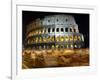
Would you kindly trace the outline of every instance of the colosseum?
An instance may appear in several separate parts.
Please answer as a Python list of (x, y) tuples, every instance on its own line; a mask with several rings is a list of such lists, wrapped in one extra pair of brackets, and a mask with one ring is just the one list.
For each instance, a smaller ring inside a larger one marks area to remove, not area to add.
[(82, 48), (84, 44), (84, 36), (80, 33), (79, 32), (78, 26), (75, 21), (74, 17), (70, 15), (51, 15), (49, 16), (45, 16), (45, 17), (41, 19), (39, 18), (32, 22), (27, 26), (27, 37), (25, 42), (26, 44), (24, 45), (28, 48), (39, 49), (60, 48)]

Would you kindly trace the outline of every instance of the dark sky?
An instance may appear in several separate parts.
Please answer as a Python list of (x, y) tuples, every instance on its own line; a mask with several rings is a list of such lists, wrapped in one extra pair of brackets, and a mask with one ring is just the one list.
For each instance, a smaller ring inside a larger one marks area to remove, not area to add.
[(29, 25), (27, 24), (32, 23), (30, 22), (38, 18), (43, 18), (45, 16), (59, 14), (71, 15), (74, 16), (75, 20), (78, 25), (80, 33), (82, 33), (84, 35), (85, 39), (85, 43), (84, 47), (87, 48), (85, 47), (89, 47), (89, 14), (85, 14), (81, 13), (83, 14), (79, 13), (81, 14), (77, 13), (79, 14), (75, 13), (67, 13), (55, 12), (57, 13), (53, 12), (43, 12), (29, 11), (22, 11), (22, 27), (23, 25), (22, 31), (23, 41), (21, 42), (24, 42), (25, 38), (26, 29), (26, 25)]

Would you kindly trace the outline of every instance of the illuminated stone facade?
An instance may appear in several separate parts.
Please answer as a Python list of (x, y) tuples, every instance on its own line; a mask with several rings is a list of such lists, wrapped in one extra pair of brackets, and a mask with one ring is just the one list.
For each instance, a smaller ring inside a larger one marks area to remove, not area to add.
[(27, 27), (27, 31), (26, 32), (27, 36), (25, 42), (25, 46), (26, 48), (35, 49), (48, 49), (63, 48), (82, 48), (84, 44), (84, 37), (80, 32), (79, 34), (78, 24), (76, 24), (74, 17), (71, 15), (49, 15), (51, 16), (46, 16), (43, 18), (39, 18), (30, 23)]

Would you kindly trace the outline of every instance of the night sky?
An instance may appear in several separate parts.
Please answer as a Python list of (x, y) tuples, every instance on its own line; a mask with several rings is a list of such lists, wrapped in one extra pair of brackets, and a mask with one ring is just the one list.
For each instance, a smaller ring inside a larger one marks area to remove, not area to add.
[(44, 16), (53, 15), (61, 14), (70, 15), (74, 16), (75, 20), (78, 25), (79, 29), (79, 32), (83, 34), (85, 39), (85, 43), (84, 48), (89, 48), (89, 14), (85, 14), (81, 13), (83, 14), (79, 13), (81, 14), (77, 13), (79, 14), (75, 13), (66, 13), (56, 12), (58, 13), (52, 12), (43, 12), (29, 11), (22, 11), (22, 34), (23, 38), (22, 42), (24, 43), (25, 38), (26, 36), (25, 37), (26, 30), (26, 26), (34, 20), (38, 18), (43, 18)]

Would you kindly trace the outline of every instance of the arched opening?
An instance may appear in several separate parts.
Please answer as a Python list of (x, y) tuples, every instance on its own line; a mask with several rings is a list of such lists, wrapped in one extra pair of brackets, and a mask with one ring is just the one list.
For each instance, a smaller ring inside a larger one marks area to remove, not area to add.
[(68, 28), (65, 28), (65, 32), (68, 32)]
[(73, 41), (73, 36), (71, 36), (69, 37), (70, 41)]
[(56, 32), (59, 32), (59, 28), (58, 29), (57, 27)]
[(82, 37), (78, 36), (78, 40), (81, 40), (81, 38)]
[(50, 28), (48, 28), (48, 33), (50, 33)]
[(52, 32), (55, 32), (55, 28), (52, 28)]
[(76, 31), (76, 29), (72, 29), (74, 30), (75, 33)]
[(56, 39), (56, 41), (59, 41), (59, 36), (57, 36)]
[(74, 36), (74, 41), (77, 41), (77, 36)]
[(64, 30), (65, 29), (61, 28), (61, 32), (64, 32)]
[(69, 39), (67, 35), (65, 38), (65, 41), (68, 41)]
[(60, 41), (64, 41), (64, 37), (62, 35), (60, 38)]
[(68, 29), (71, 31), (69, 32), (72, 32), (72, 28)]

